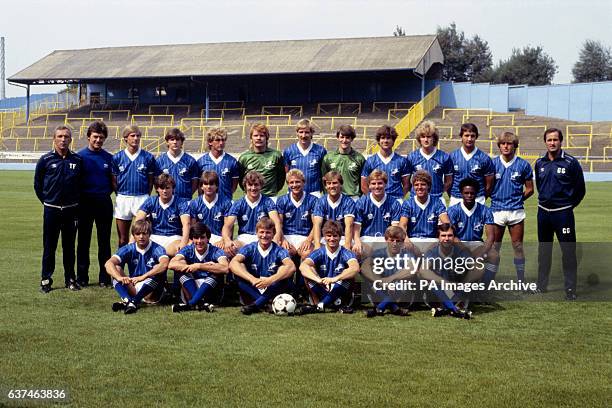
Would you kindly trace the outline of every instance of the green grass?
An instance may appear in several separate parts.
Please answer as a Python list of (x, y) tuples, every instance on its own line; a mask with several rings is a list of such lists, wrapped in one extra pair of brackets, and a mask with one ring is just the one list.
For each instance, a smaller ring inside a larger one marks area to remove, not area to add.
[[(147, 307), (131, 317), (111, 312), (110, 305), (117, 298), (113, 290), (91, 287), (77, 293), (57, 289), (45, 296), (38, 292), (40, 266), (42, 210), (32, 191), (32, 172), (0, 172), (0, 188), (4, 196), (0, 210), (0, 253), (5, 261), (0, 270), (2, 308), (0, 314), (0, 385), (2, 392), (16, 388), (63, 388), (69, 390), (71, 406), (353, 406), (439, 406), (594, 407), (607, 405), (611, 394), (612, 341), (609, 302), (507, 302), (477, 311), (474, 320), (432, 319), (424, 310), (406, 318), (390, 317), (366, 320), (362, 314), (346, 315), (331, 314), (289, 318), (266, 315), (241, 316), (237, 308), (223, 308), (212, 314), (196, 313), (173, 315), (168, 308)], [(602, 215), (612, 196), (611, 183), (590, 183), (584, 204), (576, 211), (578, 238), (582, 241), (611, 241), (610, 223)], [(527, 240), (535, 241), (535, 200), (531, 198), (528, 210)], [(0, 395), (0, 405), (28, 405), (15, 403)], [(59, 256), (55, 282), (63, 281)]]

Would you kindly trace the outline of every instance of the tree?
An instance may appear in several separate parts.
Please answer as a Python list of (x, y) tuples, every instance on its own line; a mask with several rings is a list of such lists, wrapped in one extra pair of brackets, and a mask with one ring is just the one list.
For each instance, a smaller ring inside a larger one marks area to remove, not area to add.
[(610, 49), (598, 41), (590, 40), (586, 40), (584, 43), (580, 52), (578, 61), (574, 65), (572, 71), (574, 82), (591, 82), (612, 80), (612, 55)]
[(438, 39), (445, 59), (442, 75), (442, 79), (460, 82), (465, 81), (472, 81), (476, 82), (488, 80), (491, 75), (492, 59), (492, 55), (487, 42), (477, 35), (470, 39), (466, 38), (463, 31), (458, 31), (454, 22), (447, 27), (437, 27), (437, 33)]
[(500, 60), (492, 74), (492, 81), (495, 83), (507, 83), (511, 85), (527, 84), (528, 85), (546, 85), (551, 83), (554, 76), (557, 71), (557, 66), (552, 58), (546, 54), (541, 46), (535, 47), (526, 46), (521, 49), (513, 49), (511, 57), (504, 61)]
[(393, 35), (397, 37), (406, 36), (406, 32), (405, 31), (401, 26), (397, 25), (393, 33)]

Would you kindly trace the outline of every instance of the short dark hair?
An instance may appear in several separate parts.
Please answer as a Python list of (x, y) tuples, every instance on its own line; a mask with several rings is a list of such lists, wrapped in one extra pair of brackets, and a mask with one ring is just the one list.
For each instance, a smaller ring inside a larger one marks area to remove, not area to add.
[(105, 123), (101, 121), (93, 121), (89, 126), (87, 130), (87, 137), (89, 138), (92, 133), (104, 134), (105, 140), (108, 136), (108, 129)]
[(173, 129), (168, 130), (165, 136), (165, 141), (167, 141), (171, 139), (175, 139), (183, 141), (185, 140), (185, 138), (184, 134), (180, 129), (176, 128), (171, 128)]
[(199, 180), (199, 185), (200, 187), (205, 184), (210, 185), (215, 185), (219, 188), (219, 179), (218, 175), (215, 171), (211, 170), (207, 170), (202, 173), (202, 174)]
[(376, 130), (375, 137), (377, 141), (380, 141), (381, 137), (384, 136), (390, 137), (394, 141), (398, 138), (398, 134), (395, 128), (387, 125), (382, 125)]
[(170, 185), (173, 189), (176, 187), (176, 183), (174, 179), (171, 175), (164, 173), (161, 174), (155, 178), (155, 180), (154, 184), (156, 189), (159, 188), (168, 188)]
[(211, 232), (209, 228), (204, 223), (198, 222), (196, 223), (190, 227), (189, 237), (190, 239), (206, 237), (209, 240), (211, 236)]
[(459, 136), (461, 137), (466, 131), (474, 132), (477, 138), (479, 135), (478, 129), (476, 125), (472, 123), (465, 123), (461, 125), (460, 130)]
[(340, 223), (336, 221), (332, 220), (329, 220), (324, 223), (322, 230), (322, 235), (331, 234), (336, 235), (341, 237), (342, 235), (342, 228)]
[(544, 134), (543, 138), (545, 142), (546, 140), (547, 135), (553, 133), (557, 132), (559, 136), (559, 139), (562, 143), (563, 139), (563, 134), (561, 130), (557, 128), (548, 128), (544, 133)]
[(454, 234), (456, 230), (454, 226), (450, 223), (441, 223), (443, 224), (439, 224), (437, 230), (438, 236), (438, 238), (441, 232), (446, 232), (450, 230), (452, 230), (453, 234)]
[(464, 178), (459, 184), (459, 191), (462, 192), (463, 188), (470, 186), (474, 188), (477, 193), (480, 187), (480, 183), (476, 180), (471, 178)]
[(342, 133), (342, 135), (347, 136), (354, 140), (356, 137), (356, 133), (354, 129), (351, 125), (345, 124), (346, 125), (341, 125), (338, 129), (336, 135), (337, 139)]

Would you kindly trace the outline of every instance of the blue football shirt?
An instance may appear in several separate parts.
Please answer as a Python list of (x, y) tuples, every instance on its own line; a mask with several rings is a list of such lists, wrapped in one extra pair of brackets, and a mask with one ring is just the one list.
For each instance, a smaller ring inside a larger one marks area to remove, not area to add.
[(413, 196), (402, 203), (401, 216), (408, 218), (407, 231), (409, 238), (437, 238), (437, 229), (439, 217), (442, 213), (446, 213), (446, 208), (439, 198), (428, 196), (427, 201), (423, 204), (417, 201), (417, 197)]
[(315, 143), (311, 143), (308, 149), (304, 150), (299, 145), (299, 143), (295, 143), (286, 148), (283, 153), (284, 162), (290, 170), (295, 168), (301, 170), (305, 177), (306, 182), (304, 188), (307, 193), (322, 191), (322, 182), (321, 165), (323, 157), (328, 153), (323, 146)]
[(134, 277), (141, 276), (150, 271), (153, 267), (159, 263), (160, 259), (164, 257), (168, 258), (163, 247), (151, 241), (145, 249), (138, 248), (136, 243), (130, 243), (118, 249), (117, 253), (112, 255), (119, 260), (121, 267), (125, 269), (126, 264), (128, 265), (129, 277)]
[[(227, 257), (224, 251), (209, 243), (204, 254), (199, 254), (194, 244), (190, 244), (184, 247), (178, 252), (176, 256), (182, 256), (187, 264), (189, 265), (197, 263), (216, 262), (218, 263), (221, 258), (225, 258), (227, 261)], [(220, 275), (200, 270), (192, 274), (195, 279), (203, 279), (211, 277), (216, 279)]]
[(486, 154), (476, 147), (472, 153), (468, 154), (461, 147), (450, 153), (453, 164), (453, 182), (451, 190), (452, 197), (461, 198), (459, 187), (460, 182), (466, 178), (471, 178), (479, 182), (480, 187), (477, 193), (477, 197), (485, 196), (485, 177), (493, 175), (495, 171), (491, 158)]
[(495, 168), (495, 183), (491, 198), (491, 211), (510, 211), (524, 208), (523, 201), (523, 188), (526, 181), (533, 179), (533, 172), (528, 162), (516, 155), (508, 164), (503, 159), (501, 155), (492, 160)]
[(312, 229), (312, 217), (317, 198), (309, 193), (303, 192), (303, 196), (299, 201), (295, 201), (290, 192), (278, 198), (276, 205), (278, 213), (283, 216), (283, 233), (286, 235), (297, 235), (308, 236)]
[(247, 270), (253, 276), (258, 278), (271, 276), (277, 273), (279, 267), (282, 266), (283, 260), (290, 259), (289, 252), (272, 241), (271, 246), (265, 251), (260, 247), (258, 242), (253, 242), (242, 247), (238, 253), (245, 257), (244, 263)]
[(186, 200), (173, 196), (169, 203), (163, 204), (158, 196), (152, 196), (147, 198), (141, 206), (139, 210), (144, 211), (152, 224), (152, 234), (164, 236), (182, 235), (182, 223), (180, 217), (183, 215), (189, 215), (188, 204)]
[(148, 195), (150, 191), (148, 181), (148, 176), (156, 174), (156, 162), (154, 156), (150, 153), (140, 149), (133, 155), (129, 154), (127, 149), (119, 152), (113, 156), (112, 167), (112, 174), (117, 177), (117, 194), (132, 196)]
[(322, 247), (314, 251), (306, 257), (313, 261), (316, 270), (320, 278), (330, 277), (331, 278), (335, 277), (341, 274), (344, 270), (348, 268), (348, 263), (351, 259), (356, 260), (356, 255), (342, 246), (338, 247), (335, 253), (331, 253), (326, 246), (322, 246)]
[[(431, 155), (427, 155), (420, 149), (415, 150), (408, 155), (408, 159), (409, 169), (411, 174), (419, 170), (425, 170), (432, 176), (432, 185), (430, 191), (430, 196), (437, 197), (442, 197), (444, 190), (444, 177), (453, 174), (453, 163), (449, 155), (445, 152), (436, 148)], [(412, 195), (414, 195), (414, 190), (411, 190)]]
[(203, 171), (211, 170), (216, 172), (219, 178), (219, 189), (218, 193), (223, 201), (231, 201), (233, 196), (232, 188), (233, 180), (237, 180), (240, 174), (238, 162), (234, 157), (224, 152), (219, 158), (214, 158), (209, 151), (198, 159), (198, 163), (200, 176)]
[(256, 235), (256, 225), (259, 220), (264, 217), (269, 217), (270, 212), (277, 211), (275, 203), (271, 198), (260, 194), (260, 198), (254, 203), (249, 201), (246, 196), (233, 203), (227, 215), (237, 217), (238, 227), (239, 225), (238, 234), (247, 234)]
[(482, 241), (485, 225), (490, 224), (495, 224), (491, 210), (486, 206), (476, 202), (472, 210), (468, 210), (462, 202), (452, 206), (448, 209), (447, 213), (451, 222), (456, 227), (455, 236), (463, 241)]
[(228, 213), (232, 203), (229, 201), (222, 202), (217, 194), (214, 200), (210, 203), (206, 200), (204, 194), (195, 198), (188, 203), (188, 211), (191, 218), (208, 226), (212, 234), (220, 236), (222, 235), (222, 229), (224, 222), (224, 218)]
[(344, 221), (345, 217), (355, 217), (355, 202), (343, 193), (341, 193), (339, 198), (335, 203), (330, 200), (328, 193), (317, 199), (314, 211), (314, 216), (322, 217), (324, 221), (328, 220), (332, 220), (340, 222), (344, 233), (345, 223)]
[(383, 198), (381, 202), (377, 202), (370, 193), (359, 198), (355, 206), (355, 223), (361, 225), (361, 236), (379, 237), (383, 237), (386, 230), (389, 226), (395, 223), (399, 223), (401, 210), (401, 204), (395, 199), (386, 194)]
[(158, 157), (157, 162), (158, 173), (163, 173), (171, 175), (175, 181), (176, 185), (174, 191), (174, 195), (181, 198), (189, 200), (192, 196), (192, 179), (198, 179), (200, 174), (198, 166), (194, 158), (190, 155), (182, 151), (181, 154), (176, 158), (168, 153), (164, 153)]
[(402, 178), (409, 175), (410, 173), (406, 158), (394, 152), (388, 157), (385, 159), (379, 151), (367, 158), (361, 172), (361, 176), (367, 178), (374, 169), (382, 170), (387, 174), (388, 180), (385, 191), (389, 196), (395, 199), (402, 199), (404, 195), (402, 187)]

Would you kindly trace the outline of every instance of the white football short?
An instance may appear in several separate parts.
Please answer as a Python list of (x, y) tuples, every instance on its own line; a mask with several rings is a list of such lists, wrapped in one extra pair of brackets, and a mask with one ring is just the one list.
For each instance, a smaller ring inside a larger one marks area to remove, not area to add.
[(298, 249), (301, 244), (305, 241), (307, 237), (306, 236), (298, 235), (284, 235), (284, 237), (294, 248)]
[(152, 234), (150, 238), (150, 240), (161, 246), (165, 248), (170, 244), (178, 240), (179, 242), (182, 238), (183, 237), (179, 235), (165, 236), (160, 235)]
[(114, 217), (121, 220), (130, 221), (135, 217), (137, 212), (144, 202), (149, 196), (147, 195), (134, 196), (130, 196), (118, 194), (115, 201)]
[(521, 222), (526, 219), (526, 214), (524, 209), (517, 209), (519, 210), (505, 211), (494, 211), (493, 214), (495, 224), (499, 226), (504, 226), (508, 225), (509, 226), (517, 224)]
[(258, 241), (257, 235), (253, 234), (241, 234), (236, 237), (236, 240), (241, 242), (245, 245)]

